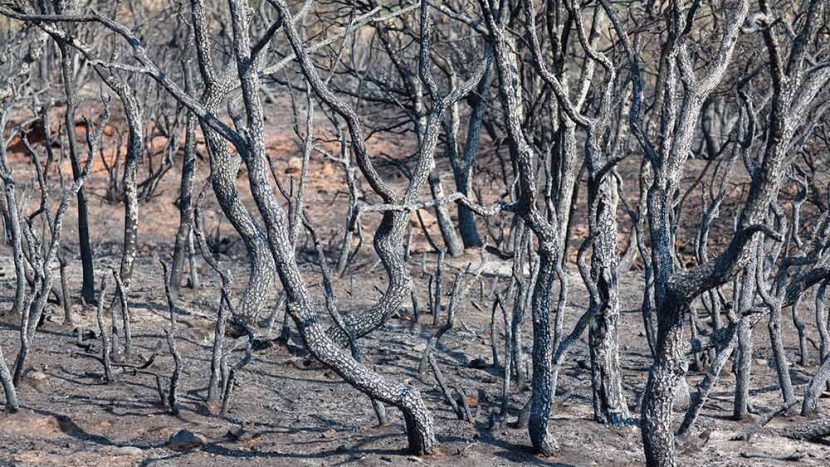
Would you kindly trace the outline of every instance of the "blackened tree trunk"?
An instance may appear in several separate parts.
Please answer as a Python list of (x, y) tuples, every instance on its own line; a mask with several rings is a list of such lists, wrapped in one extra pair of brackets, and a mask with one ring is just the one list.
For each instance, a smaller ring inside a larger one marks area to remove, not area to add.
[(552, 287), (558, 260), (555, 241), (540, 242), (538, 251), (539, 259), (539, 270), (532, 297), (533, 337), (532, 364), (533, 364), (531, 405), (530, 409), (531, 413), (528, 426), (531, 443), (538, 452), (544, 455), (553, 454), (558, 448), (556, 441), (548, 432), (548, 420), (555, 388), (551, 368), (553, 357), (553, 346), (550, 329), (550, 314)]
[(591, 359), (594, 416), (599, 422), (617, 425), (625, 422), (629, 414), (622, 388), (622, 375), (619, 358), (618, 330), (619, 312), (617, 234), (616, 209), (616, 183), (611, 175), (605, 175), (599, 182), (589, 180), (589, 187), (589, 204), (592, 208), (591, 217), (596, 222), (593, 226), (596, 235), (592, 259), (592, 277), (599, 293), (598, 297), (591, 295), (592, 299), (600, 298), (599, 302), (590, 304), (591, 308), (597, 310), (591, 322), (589, 337), (589, 344)]
[[(672, 120), (671, 129), (664, 126), (659, 146), (653, 146), (644, 132), (638, 108), (633, 106), (630, 115), (631, 128), (652, 167), (654, 179), (647, 195), (647, 217), (651, 241), (651, 261), (654, 273), (654, 295), (658, 319), (655, 361), (650, 372), (643, 401), (642, 432), (647, 466), (676, 466), (672, 412), (675, 389), (679, 379), (684, 376), (687, 365), (683, 340), (684, 317), (690, 313), (689, 303), (701, 293), (724, 283), (741, 270), (744, 247), (752, 235), (746, 230), (739, 231), (727, 248), (720, 256), (692, 270), (675, 273), (672, 214), (674, 194), (678, 189), (684, 163), (689, 155), (702, 104), (723, 78), (730, 63), (741, 25), (749, 9), (749, 0), (743, 0), (736, 5), (724, 28), (717, 54), (709, 64), (702, 78), (696, 77), (694, 71), (681, 64), (680, 52), (687, 20), (692, 22), (694, 15), (687, 18), (679, 12), (666, 17), (668, 37), (662, 52), (660, 74), (657, 85), (664, 91), (663, 116)], [(634, 99), (640, 98), (638, 59), (633, 54), (625, 38), (632, 76)], [(680, 90), (681, 73), (685, 86)], [(740, 228), (744, 229), (748, 226), (741, 223)], [(762, 203), (769, 200), (756, 200)]]
[[(323, 324), (317, 317), (313, 303), (297, 266), (289, 236), (285, 213), (280, 206), (268, 181), (263, 130), (263, 115), (259, 92), (259, 79), (253, 66), (249, 33), (249, 10), (241, 1), (234, 0), (229, 3), (234, 35), (234, 51), (247, 117), (248, 130), (244, 145), (237, 139), (237, 150), (248, 152), (245, 158), (251, 190), (266, 227), (269, 245), (288, 299), (288, 312), (294, 320), (306, 346), (315, 357), (330, 367), (348, 382), (372, 398), (397, 407), (403, 412), (406, 425), (410, 449), (417, 454), (431, 453), (435, 441), (432, 429), (432, 418), (417, 390), (407, 385), (388, 384), (385, 379), (355, 360), (327, 336)], [(281, 0), (275, 0), (271, 3), (278, 9), (282, 16), (286, 33), (298, 57), (305, 53), (300, 47), (299, 37), (287, 6)], [(304, 73), (309, 81), (317, 81), (313, 86), (319, 91), (321, 84), (318, 77), (304, 66)]]
[(17, 397), (15, 386), (14, 387), (12, 376), (6, 364), (4, 356), (3, 357), (2, 347), (0, 347), (0, 382), (2, 385), (4, 391), (7, 409), (12, 412), (16, 412), (19, 408), (19, 403)]
[[(461, 118), (459, 110), (459, 103), (452, 103), (448, 108), (448, 117), (444, 124), (446, 139), (446, 148), (452, 174), (457, 192), (469, 197), (472, 190), (472, 173), (476, 159), (484, 115), (488, 102), (491, 73), (488, 68), (467, 100), (470, 108), (464, 145), (462, 150), (459, 133)], [(475, 219), (475, 214), (471, 208), (460, 202), (457, 207), (459, 232), (464, 248), (474, 248), (482, 245)], [(447, 56), (442, 56), (440, 67), (447, 77), (451, 86), (457, 86), (458, 77), (455, 60)], [(444, 241), (451, 256), (456, 256), (455, 246)], [(393, 62), (400, 71), (405, 65), (398, 59)], [(419, 113), (419, 97), (415, 97), (415, 114)], [(409, 86), (410, 94), (417, 94), (417, 86)], [(449, 40), (456, 39), (456, 33), (450, 29)], [(430, 178), (437, 175), (435, 169)]]
[[(479, 143), (483, 117), (486, 109), (491, 73), (489, 68), (478, 84), (475, 92), (469, 99), (471, 109), (466, 134), (464, 149), (459, 154), (458, 147), (458, 105), (452, 105), (450, 111), (450, 121), (447, 132), (449, 157), (457, 191), (469, 197), (472, 189), (471, 182), (472, 172), (475, 164)], [(476, 223), (474, 212), (467, 206), (463, 204), (458, 204), (458, 226), (461, 239), (465, 248), (476, 248), (483, 245)]]
[[(64, 116), (64, 125), (68, 144), (70, 161), (74, 180), (77, 181), (81, 175), (81, 167), (77, 145), (74, 120), (77, 102), (75, 84), (73, 78), (74, 74), (73, 55), (68, 45), (60, 41), (58, 47), (61, 53), (61, 69), (65, 95), (67, 102), (66, 110)], [(95, 303), (95, 290), (92, 251), (90, 240), (88, 215), (86, 195), (82, 185), (77, 193), (78, 227), (78, 237), (82, 266), (82, 287), (81, 294), (83, 299), (88, 303)], [(64, 13), (62, 10), (57, 13)]]
[[(619, 359), (617, 323), (619, 319), (618, 283), (617, 195), (616, 180), (609, 174), (617, 160), (614, 140), (605, 136), (611, 129), (612, 99), (616, 83), (614, 64), (604, 54), (597, 51), (592, 43), (595, 33), (588, 34), (581, 24), (576, 25), (577, 38), (590, 59), (583, 67), (582, 91), (576, 104), (571, 101), (557, 76), (548, 70), (536, 32), (534, 1), (525, 0), (529, 41), (536, 71), (545, 82), (553, 89), (562, 112), (566, 116), (564, 128), (567, 139), (573, 138), (569, 121), (587, 130), (585, 159), (588, 170), (588, 224), (593, 246), (592, 266), (589, 280), (591, 320), (590, 338), (593, 397), (595, 418), (605, 423), (622, 424), (629, 415), (622, 389), (622, 380)], [(573, 148), (561, 148), (565, 153), (556, 177), (549, 184), (547, 197), (553, 198), (553, 184), (558, 185), (558, 205), (549, 204), (548, 210), (554, 211), (559, 221), (559, 252), (564, 254), (567, 225), (560, 216), (570, 217), (575, 168)], [(586, 117), (578, 111), (595, 67), (594, 63), (600, 64), (605, 73), (598, 114), (594, 119)], [(581, 18), (580, 6), (569, 1), (568, 9)], [(631, 105), (635, 107), (639, 101), (633, 100)]]
[(510, 18), (499, 16), (482, 0), (481, 5), (486, 22), (498, 78), (498, 91), (502, 109), (505, 115), (512, 155), (518, 174), (518, 214), (538, 239), (539, 271), (533, 287), (532, 297), (533, 333), (534, 338), (532, 347), (533, 369), (528, 430), (533, 449), (539, 454), (547, 456), (554, 454), (558, 446), (549, 429), (549, 418), (553, 384), (551, 365), (553, 354), (549, 318), (552, 286), (558, 261), (558, 226), (555, 213), (550, 213), (553, 218), (550, 222), (539, 211), (536, 205), (538, 193), (536, 186), (534, 166), (537, 157), (533, 149), (528, 143), (522, 127), (523, 113), (519, 91), (520, 87), (515, 50), (515, 40), (507, 29)]
[[(0, 179), (2, 179), (5, 198), (4, 216), (7, 220), (7, 234), (12, 245), (12, 251), (15, 268), (16, 280), (16, 289), (14, 302), (12, 310), (16, 313), (22, 313), (25, 303), (26, 280), (23, 260), (23, 253), (21, 239), (20, 219), (17, 209), (15, 191), (15, 183), (6, 161), (6, 146), (5, 131), (7, 119), (11, 106), (4, 97), (0, 97), (1, 108), (0, 106)], [(0, 383), (3, 387), (7, 409), (14, 412), (18, 410), (19, 406), (15, 387), (3, 354), (2, 347), (0, 347)]]

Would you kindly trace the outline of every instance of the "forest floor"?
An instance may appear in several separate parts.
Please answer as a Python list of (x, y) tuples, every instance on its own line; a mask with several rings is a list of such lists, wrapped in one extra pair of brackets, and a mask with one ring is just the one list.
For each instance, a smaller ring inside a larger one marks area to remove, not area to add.
[[(359, 343), (368, 362), (389, 379), (408, 381), (420, 389), (435, 418), (439, 447), (437, 454), (421, 459), (406, 455), (401, 415), (390, 408), (390, 425), (378, 427), (368, 399), (308, 358), (297, 340), (255, 352), (253, 360), (241, 371), (227, 417), (210, 416), (204, 405), (217, 297), (216, 279), (207, 275), (199, 291), (185, 290), (177, 312), (177, 345), (184, 357), (180, 414), (172, 417), (160, 403), (153, 375), (122, 373), (113, 384), (104, 384), (98, 340), (79, 347), (72, 327), (63, 326), (60, 306), (50, 305), (52, 315), (38, 331), (28, 373), (18, 392), (24, 408), (17, 414), (0, 413), (0, 464), (21, 465), (208, 465), (333, 465), (356, 462), (365, 465), (416, 464), (443, 465), (511, 465), (528, 463), (574, 465), (640, 465), (643, 461), (639, 429), (635, 426), (612, 428), (593, 422), (586, 339), (576, 343), (560, 377), (560, 392), (569, 395), (554, 406), (552, 427), (562, 449), (555, 458), (539, 459), (530, 453), (525, 429), (508, 428), (490, 429), (489, 415), (500, 402), (502, 370), (490, 366), (489, 314), (463, 304), (455, 328), (444, 337), (436, 355), (451, 386), (463, 388), (472, 398), (475, 424), (457, 420), (430, 373), (421, 384), (417, 378), (418, 361), (429, 336), (434, 332), (429, 315), (421, 317), (422, 325), (411, 331), (411, 316), (407, 312)], [(780, 437), (758, 436), (748, 442), (729, 439), (751, 423), (730, 421), (733, 377), (727, 370), (698, 422), (698, 431), (681, 447), (682, 465), (776, 465), (775, 461), (750, 457), (798, 455), (804, 465), (825, 465), (830, 455), (830, 444), (795, 442)], [(158, 264), (147, 256), (137, 262), (136, 281), (130, 294), (135, 349), (146, 358), (162, 347), (150, 370), (162, 375), (164, 385), (173, 365), (162, 334), (168, 323)], [(623, 277), (624, 303), (620, 335), (626, 397), (634, 409), (645, 382), (650, 358), (642, 336), (638, 302), (638, 276)], [(776, 409), (780, 403), (767, 343), (759, 327), (756, 345), (752, 403), (760, 412)], [(199, 434), (207, 441), (201, 448), (180, 454), (165, 447), (168, 437), (183, 428)], [(17, 349), (17, 319), (6, 316), (0, 326), (0, 340), (9, 362)], [(384, 284), (382, 273), (355, 274), (354, 291), (365, 291)], [(340, 306), (345, 309), (371, 305), (374, 292), (341, 297)], [(94, 309), (76, 306), (78, 327), (96, 330)], [(575, 292), (566, 313), (566, 330), (586, 304)], [(793, 367), (794, 383), (805, 383), (813, 368)], [(528, 389), (514, 392), (511, 405), (515, 410), (528, 399)], [(6, 284), (4, 297), (11, 296), (11, 284)], [(690, 384), (695, 384), (701, 375), (691, 374)], [(530, 328), (523, 330), (528, 347)], [(788, 423), (781, 417), (773, 425)]]
[[(201, 287), (197, 290), (183, 288), (177, 308), (177, 345), (185, 360), (180, 386), (181, 412), (174, 417), (160, 404), (155, 378), (149, 373), (121, 373), (113, 384), (104, 384), (98, 339), (78, 345), (75, 328), (97, 331), (94, 308), (75, 304), (76, 325), (63, 326), (61, 306), (49, 304), (46, 319), (36, 335), (27, 373), (18, 391), (23, 409), (13, 414), (0, 412), (0, 465), (338, 465), (355, 463), (361, 465), (640, 465), (644, 460), (637, 421), (626, 427), (608, 427), (592, 421), (590, 370), (586, 336), (574, 345), (563, 367), (551, 427), (562, 449), (556, 457), (542, 459), (531, 454), (526, 430), (509, 427), (530, 393), (527, 387), (512, 390), (511, 415), (506, 426), (490, 428), (490, 414), (499, 406), (503, 371), (492, 366), (489, 331), (491, 299), (481, 300), (476, 286), (459, 309), (456, 325), (443, 339), (435, 354), (451, 386), (463, 388), (469, 396), (475, 423), (457, 420), (430, 372), (421, 382), (416, 370), (427, 339), (435, 332), (430, 315), (421, 315), (421, 323), (412, 330), (410, 308), (359, 343), (366, 361), (390, 380), (410, 382), (421, 391), (435, 419), (435, 431), (440, 444), (434, 455), (419, 459), (407, 454), (401, 414), (390, 408), (390, 425), (378, 427), (369, 399), (308, 358), (295, 334), (289, 345), (274, 345), (254, 352), (252, 361), (240, 372), (227, 417), (211, 415), (204, 404), (219, 289), (217, 276), (200, 260)], [(157, 255), (169, 255), (179, 216), (172, 200), (177, 192), (178, 168), (167, 177), (159, 197), (141, 205), (140, 247), (130, 294), (134, 345), (141, 360), (160, 350), (149, 371), (157, 372), (165, 385), (174, 362), (163, 339), (169, 323)], [(691, 437), (680, 445), (681, 465), (792, 465), (769, 457), (793, 457), (805, 465), (828, 465), (830, 443), (797, 442), (775, 436), (756, 436), (750, 441), (730, 441), (733, 436), (750, 426), (754, 415), (742, 422), (731, 421), (733, 377), (727, 366)], [(622, 312), (619, 337), (625, 392), (634, 419), (651, 360), (643, 333), (640, 311), (642, 274), (635, 271), (621, 275)], [(119, 205), (103, 202), (106, 174), (98, 172), (89, 179), (90, 209), (97, 274), (107, 273), (119, 263), (123, 214)], [(345, 311), (371, 306), (379, 295), (375, 287), (385, 288), (385, 277), (367, 242), (346, 277), (334, 283), (339, 307)], [(312, 167), (308, 204), (326, 239), (341, 228), (342, 216), (323, 224), (327, 212), (345, 212), (345, 197), (331, 180), (343, 178), (332, 164), (317, 162)], [(761, 413), (777, 409), (781, 404), (764, 323), (756, 327), (751, 404)], [(218, 229), (220, 237), (228, 240), (220, 260), (233, 271), (236, 297), (245, 286), (244, 251), (225, 221)], [(9, 309), (14, 289), (14, 272), (8, 250), (0, 251), (0, 307)], [(0, 343), (10, 364), (17, 352), (19, 317), (0, 316)], [(580, 278), (572, 276), (564, 329), (568, 330), (588, 304)], [(202, 447), (182, 453), (166, 446), (169, 437), (183, 428), (203, 436)], [(448, 262), (444, 289), (467, 263), (478, 264), (479, 256), (473, 252)], [(318, 268), (304, 252), (303, 272), (315, 296), (322, 297)], [(427, 302), (419, 252), (410, 263), (422, 306)], [(71, 215), (64, 227), (71, 259), (77, 257), (77, 222)], [(815, 351), (809, 367), (792, 366), (793, 383), (803, 386), (815, 369)], [(71, 261), (68, 272), (74, 298), (80, 287), (80, 261)], [(523, 329), (526, 361), (529, 357), (531, 333), (529, 316)], [(215, 206), (205, 208), (209, 228), (220, 223)], [(14, 164), (18, 179), (28, 179), (26, 165), (20, 159)], [(821, 416), (830, 416), (830, 398), (820, 401)], [(503, 360), (502, 321), (498, 315), (499, 352)], [(788, 356), (795, 362), (796, 341), (787, 341)], [(769, 426), (780, 426), (798, 418), (778, 417)], [(693, 388), (702, 375), (692, 372), (688, 381)], [(429, 270), (434, 270), (435, 254), (425, 257)], [(27, 206), (22, 212), (30, 212), (36, 198), (29, 194)], [(428, 249), (422, 239), (413, 246), (416, 251)], [(368, 223), (363, 237), (370, 240), (372, 223)], [(206, 174), (203, 169), (197, 179), (197, 187)], [(282, 310), (277, 310), (277, 323), (282, 323)], [(241, 347), (230, 359), (241, 357)], [(480, 302), (482, 312), (470, 304)]]

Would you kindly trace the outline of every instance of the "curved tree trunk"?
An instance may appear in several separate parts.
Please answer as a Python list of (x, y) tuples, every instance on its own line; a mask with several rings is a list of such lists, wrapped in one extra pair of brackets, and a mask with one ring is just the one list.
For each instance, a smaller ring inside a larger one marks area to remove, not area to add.
[(23, 310), (27, 283), (21, 236), (22, 235), (15, 191), (15, 183), (6, 165), (5, 158), (5, 139), (0, 135), (0, 151), (2, 151), (2, 174), (4, 189), (6, 210), (8, 221), (10, 228), (7, 233), (10, 236), (15, 273), (15, 293), (12, 311), (17, 314), (21, 314)]
[[(238, 174), (240, 161), (239, 156), (232, 156), (226, 142), (221, 135), (200, 118), (200, 127), (204, 136), (209, 154), (210, 176), (213, 191), (225, 216), (240, 236), (245, 246), (249, 264), (248, 284), (236, 310), (243, 316), (253, 317), (268, 308), (268, 301), (277, 295), (273, 289), (276, 278), (273, 259), (269, 252), (267, 238), (241, 201), (235, 182)], [(217, 76), (213, 66), (213, 60), (204, 4), (201, 0), (191, 0), (193, 29), (200, 73), (206, 88), (203, 95), (204, 105), (208, 112), (215, 114), (221, 104), (223, 97), (232, 89), (229, 82), (222, 81), (231, 75), (227, 73)]]
[(214, 131), (203, 124), (202, 130), (208, 145), (210, 156), (211, 180), (214, 193), (224, 214), (241, 237), (245, 246), (249, 263), (249, 271), (248, 284), (236, 310), (243, 316), (251, 318), (268, 308), (270, 300), (275, 296), (274, 286), (276, 278), (273, 259), (269, 252), (267, 239), (241, 201), (238, 190), (235, 185), (236, 176), (239, 170), (239, 158), (231, 155), (224, 140)]
[(0, 383), (2, 386), (4, 391), (7, 409), (12, 412), (16, 412), (19, 408), (19, 404), (13, 380), (5, 361), (2, 350), (0, 346)]
[[(246, 111), (250, 145), (243, 149), (250, 151), (245, 158), (251, 190), (266, 226), (270, 250), (288, 298), (288, 310), (310, 352), (323, 363), (329, 366), (345, 380), (372, 398), (397, 407), (403, 412), (410, 449), (417, 454), (426, 454), (432, 452), (435, 441), (431, 415), (424, 404), (417, 389), (404, 384), (390, 384), (382, 377), (355, 360), (328, 336), (313, 307), (313, 303), (298, 268), (290, 240), (285, 214), (277, 201), (269, 182), (266, 166), (262, 107), (259, 94), (259, 80), (253, 68), (249, 67), (251, 50), (248, 12), (246, 6), (239, 0), (231, 0), (230, 7), (234, 36), (234, 48)], [(274, 2), (285, 18), (285, 28), (293, 43), (297, 42), (297, 33), (287, 6), (278, 0)], [(400, 237), (402, 232), (395, 232)]]

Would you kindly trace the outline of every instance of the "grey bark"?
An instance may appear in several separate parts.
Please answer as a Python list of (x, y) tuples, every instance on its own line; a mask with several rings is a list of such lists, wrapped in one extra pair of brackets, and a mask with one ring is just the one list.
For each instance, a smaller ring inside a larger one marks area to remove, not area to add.
[[(174, 299), (179, 296), (183, 273), (185, 256), (187, 254), (190, 261), (191, 283), (192, 288), (197, 288), (198, 276), (196, 269), (195, 256), (190, 253), (193, 248), (193, 237), (191, 231), (193, 223), (193, 180), (195, 175), (196, 159), (196, 118), (189, 114), (186, 118), (185, 139), (178, 204), (180, 220), (178, 229), (175, 238), (173, 257), (171, 265), (171, 278), (170, 289)], [(192, 93), (192, 79), (190, 70), (185, 62), (184, 69), (186, 92)]]

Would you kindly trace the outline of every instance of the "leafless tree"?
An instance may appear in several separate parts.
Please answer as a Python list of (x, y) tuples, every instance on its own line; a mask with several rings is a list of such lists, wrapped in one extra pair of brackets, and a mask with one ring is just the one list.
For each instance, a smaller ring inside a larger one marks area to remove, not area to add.
[[(109, 308), (102, 283), (96, 317), (103, 344), (101, 361), (107, 383), (129, 369), (154, 375), (161, 402), (174, 414), (187, 409), (187, 370), (202, 361), (188, 354), (189, 340), (176, 335), (177, 310), (198, 302), (182, 291), (188, 259), (192, 289), (200, 282), (195, 258), (197, 248), (209, 267), (203, 283), (217, 284), (218, 300), (210, 306), (211, 356), (204, 361), (209, 412), (227, 417), (235, 388), (244, 384), (259, 347), (282, 345), (296, 352), (297, 341), (289, 333), (295, 326), (305, 351), (368, 398), (380, 424), (387, 424), (389, 405), (402, 411), (409, 449), (419, 456), (435, 452), (438, 427), (420, 389), (431, 384), (440, 404), (475, 424), (481, 403), (474, 410), (443, 345), (467, 331), (467, 316), (490, 313), (481, 330), (498, 376), (500, 400), (490, 408), (491, 427), (526, 429), (535, 454), (552, 457), (559, 449), (552, 415), (577, 390), (568, 369), (590, 372), (593, 419), (609, 425), (637, 424), (637, 415), (647, 466), (681, 465), (676, 441), (686, 441), (707, 408), (724, 370), (735, 372), (729, 411), (738, 422), (758, 412), (757, 423), (741, 428), (737, 439), (760, 433), (814, 440), (830, 433), (826, 419), (763, 426), (780, 415), (814, 417), (830, 380), (830, 326), (825, 297), (830, 282), (830, 190), (825, 186), (830, 151), (830, 12), (826, 0), (663, 0), (642, 2), (551, 0), (299, 1), (192, 0), (159, 7), (127, 2), (0, 2), (0, 18), (15, 28), (0, 32), (0, 178), (5, 192), (0, 205), (15, 269), (14, 311), (20, 314), (20, 350), (11, 373), (0, 354), (0, 376), (9, 409), (18, 409), (15, 388), (25, 375), (38, 328), (53, 297), (62, 305), (65, 324), (85, 322), (74, 313), (70, 291), (73, 244), (62, 250), (62, 224), (74, 197), (78, 202), (79, 248), (84, 302), (95, 301), (90, 214), (97, 214), (83, 189), (96, 156), (102, 157), (106, 172), (105, 202), (124, 203), (123, 247), (114, 272), (115, 293)], [(169, 323), (158, 346), (165, 344), (174, 360), (169, 377), (147, 369), (133, 328), (144, 328), (135, 298), (143, 281), (140, 208), (173, 197), (179, 211), (169, 270), (162, 261)], [(427, 340), (413, 384), (392, 381), (373, 369), (366, 338), (412, 308), (412, 325), (403, 334)], [(210, 252), (203, 218), (210, 202), (218, 204), (219, 224), (229, 221), (247, 256), (245, 284), (234, 284), (232, 260)], [(621, 335), (622, 308), (630, 296), (642, 336), (623, 336), (645, 352), (649, 378), (645, 384), (621, 361), (631, 357)], [(776, 382), (780, 406), (762, 414), (752, 382), (759, 371)], [(330, 206), (316, 194), (317, 169), (336, 167), (330, 183), (339, 184)], [(771, 369), (753, 368), (759, 323), (766, 323)], [(381, 271), (375, 300), (355, 290), (355, 276)], [(272, 118), (297, 145), (290, 151), (272, 151)], [(688, 393), (688, 406), (678, 427), (672, 414)], [(476, 270), (462, 257), (476, 247), (482, 263)], [(164, 193), (180, 160), (176, 194)], [(374, 138), (394, 140), (395, 154), (388, 154)], [(790, 375), (794, 365), (810, 380), (802, 386)], [(209, 171), (205, 188), (194, 197), (194, 186)], [(284, 323), (280, 338), (273, 339), (278, 314)], [(360, 248), (373, 230), (373, 251)], [(78, 126), (78, 115), (102, 115)], [(689, 388), (687, 372), (693, 369), (696, 385)], [(86, 130), (86, 149), (76, 131)]]

